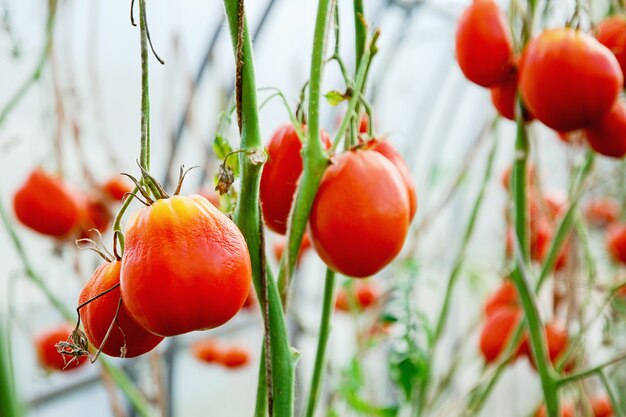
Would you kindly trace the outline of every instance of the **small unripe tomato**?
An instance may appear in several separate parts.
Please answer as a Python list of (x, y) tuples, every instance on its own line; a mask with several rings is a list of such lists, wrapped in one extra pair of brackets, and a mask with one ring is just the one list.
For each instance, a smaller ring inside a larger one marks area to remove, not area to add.
[(520, 92), (525, 104), (533, 115), (544, 124), (558, 131), (569, 131), (584, 128), (597, 122), (609, 111), (615, 102), (622, 88), (623, 76), (617, 60), (608, 49), (591, 36), (581, 31), (567, 28), (547, 30), (529, 42), (523, 54), (520, 66)]
[(480, 351), (486, 363), (492, 363), (502, 354), (522, 317), (521, 311), (516, 308), (500, 308), (487, 317), (480, 336)]
[(614, 413), (612, 404), (609, 398), (606, 394), (600, 394), (595, 396), (590, 399), (591, 404), (593, 413), (593, 417), (613, 417)]
[(596, 226), (605, 226), (615, 221), (619, 218), (621, 207), (618, 201), (610, 197), (597, 197), (588, 201), (584, 207), (583, 212), (587, 221)]
[(626, 224), (614, 223), (608, 227), (606, 234), (606, 244), (609, 252), (614, 260), (626, 264)]
[[(509, 120), (515, 121), (516, 117), (518, 84), (518, 73), (516, 70), (508, 80), (491, 88), (490, 93), (492, 103), (501, 116)], [(524, 119), (527, 121), (531, 121), (534, 117), (528, 111), (524, 111)]]
[(101, 187), (103, 192), (110, 198), (117, 201), (121, 202), (124, 198), (125, 194), (132, 191), (132, 187), (129, 179), (121, 175), (117, 175), (112, 177), (104, 183)]
[(517, 290), (514, 284), (510, 279), (506, 279), (498, 288), (487, 297), (484, 303), (483, 310), (486, 317), (490, 316), (499, 310), (505, 308), (505, 309), (518, 308), (519, 304)]
[[(104, 262), (96, 269), (91, 278), (82, 289), (78, 301), (80, 305), (88, 301), (93, 300), (81, 308), (80, 315), (86, 335), (91, 344), (97, 348), (102, 348), (102, 352), (110, 356), (132, 358), (150, 351), (162, 341), (163, 337), (157, 336), (151, 333), (144, 328), (131, 317), (126, 308), (125, 303), (122, 299), (116, 319), (115, 315), (121, 298), (120, 287), (116, 288), (97, 298), (96, 297), (117, 285), (120, 281), (121, 261)], [(112, 323), (111, 331), (105, 343), (105, 337)]]
[(87, 356), (81, 356), (69, 363), (74, 357), (64, 355), (59, 352), (55, 345), (59, 342), (71, 341), (71, 336), (75, 326), (67, 324), (61, 324), (61, 325), (48, 329), (37, 334), (34, 340), (35, 349), (40, 366), (49, 371), (71, 371), (85, 364), (87, 360)]
[[(574, 410), (573, 406), (569, 403), (565, 403), (560, 406), (561, 412), (561, 417), (575, 417)], [(539, 409), (535, 415), (535, 417), (547, 417), (547, 413), (546, 406), (542, 405)]]
[(194, 195), (159, 199), (150, 206), (141, 208), (131, 216), (125, 229), (126, 244), (121, 269), (121, 292), (128, 312), (141, 325), (152, 333), (163, 336), (172, 336), (198, 330), (211, 329), (226, 323), (241, 309), (249, 292), (251, 281), (251, 263), (246, 243), (242, 234), (233, 222), (202, 196)]
[(40, 233), (58, 238), (67, 236), (78, 225), (80, 214), (80, 207), (78, 199), (73, 195), (71, 190), (59, 179), (50, 175), (39, 169), (35, 169), (29, 176), (26, 181), (15, 193), (13, 203), (15, 214), (19, 221), (26, 226)]
[(407, 234), (410, 218), (410, 203), (406, 185), (400, 173), (393, 163), (376, 151), (358, 149), (345, 152), (335, 157), (326, 171), (322, 179), (312, 207), (309, 223), (309, 235), (317, 253), (328, 266), (337, 272), (353, 277), (364, 277), (372, 275), (379, 271), (395, 258), (402, 248)]
[(598, 153), (608, 157), (619, 158), (626, 156), (626, 105), (621, 102), (617, 102), (613, 108), (595, 123), (585, 129), (585, 138), (592, 149)]
[(622, 16), (611, 16), (602, 21), (597, 27), (596, 36), (599, 42), (608, 48), (616, 57), (622, 70), (622, 73), (626, 73), (626, 17)]
[(245, 366), (249, 363), (250, 359), (250, 354), (249, 350), (243, 347), (237, 346), (231, 346), (223, 351), (219, 359), (220, 363), (227, 368), (232, 369), (239, 368)]
[[(303, 162), (301, 153), (302, 143), (294, 126), (290, 123), (282, 126), (274, 133), (267, 147), (268, 159), (263, 168), (260, 185), (260, 199), (265, 223), (273, 231), (280, 234), (286, 234), (288, 217), (297, 189), (297, 185), (303, 170)], [(330, 148), (330, 140), (325, 132), (321, 131), (321, 138), (325, 147)], [(301, 130), (306, 131), (304, 125)]]
[(193, 342), (190, 348), (192, 354), (199, 360), (206, 363), (212, 363), (219, 362), (224, 352), (223, 351), (224, 349), (219, 341), (215, 339), (209, 338), (211, 339), (203, 339)]
[(513, 47), (510, 32), (503, 13), (495, 1), (491, 0), (474, 0), (465, 10), (457, 24), (456, 41), (456, 56), (460, 67), (467, 79), (481, 86), (489, 88), (507, 81), (514, 69)]
[(386, 140), (375, 139), (368, 142), (368, 148), (377, 152), (384, 156), (394, 164), (400, 173), (406, 185), (409, 197), (410, 209), (410, 221), (414, 218), (417, 208), (417, 195), (415, 187), (412, 180), (410, 172), (403, 157), (395, 148), (391, 143)]

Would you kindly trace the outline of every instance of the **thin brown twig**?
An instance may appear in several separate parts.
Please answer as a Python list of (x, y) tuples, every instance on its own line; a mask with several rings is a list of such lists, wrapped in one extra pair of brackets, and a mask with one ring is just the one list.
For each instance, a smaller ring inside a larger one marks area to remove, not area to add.
[(240, 134), (242, 133), (242, 105), (243, 101), (242, 97), (243, 89), (243, 82), (242, 75), (244, 62), (243, 61), (244, 29), (245, 17), (245, 0), (239, 0), (238, 5), (238, 11), (237, 20), (238, 24), (237, 43), (236, 70), (236, 104), (238, 120), (238, 126)]

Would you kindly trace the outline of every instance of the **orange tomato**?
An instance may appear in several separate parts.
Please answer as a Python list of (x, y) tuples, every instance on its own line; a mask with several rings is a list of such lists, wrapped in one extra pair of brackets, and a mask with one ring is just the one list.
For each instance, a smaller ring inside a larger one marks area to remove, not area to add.
[(129, 179), (121, 175), (117, 175), (112, 177), (103, 184), (101, 188), (104, 193), (109, 197), (114, 200), (121, 202), (124, 198), (125, 194), (132, 191), (132, 187)]
[(492, 293), (487, 298), (484, 303), (483, 310), (484, 314), (488, 317), (501, 309), (519, 308), (519, 303), (517, 290), (513, 282), (509, 279), (505, 279), (501, 285)]
[[(278, 262), (282, 258), (285, 246), (287, 242), (287, 238), (281, 236), (275, 241), (273, 247), (274, 253), (274, 257)], [(302, 240), (297, 260), (298, 264), (302, 257), (307, 251), (311, 247), (311, 243), (307, 233), (305, 233)]]
[(525, 104), (533, 115), (544, 124), (558, 131), (569, 131), (587, 127), (599, 121), (613, 106), (622, 88), (623, 76), (617, 60), (608, 49), (591, 36), (579, 30), (563, 28), (547, 30), (529, 42), (523, 54), (520, 66), (520, 91)]
[(231, 346), (223, 352), (219, 359), (220, 363), (227, 368), (233, 369), (243, 367), (249, 363), (250, 359), (250, 355), (249, 350), (243, 347), (239, 346)]
[(87, 356), (82, 356), (70, 363), (73, 357), (63, 355), (59, 353), (55, 345), (59, 342), (69, 341), (75, 326), (68, 324), (62, 324), (55, 327), (48, 329), (37, 334), (34, 340), (35, 349), (40, 366), (45, 369), (51, 371), (71, 371), (85, 364), (87, 360)]
[(337, 272), (353, 277), (364, 277), (372, 275), (379, 271), (395, 258), (402, 248), (407, 234), (410, 218), (410, 203), (406, 185), (400, 173), (393, 163), (376, 151), (359, 149), (345, 152), (335, 157), (323, 177), (312, 207), (309, 223), (309, 235), (317, 253), (328, 266)]
[(224, 348), (218, 340), (211, 338), (205, 339), (198, 340), (192, 343), (190, 347), (191, 353), (199, 360), (206, 363), (212, 363), (219, 362), (223, 354)]
[(234, 223), (204, 198), (198, 195), (184, 197), (178, 196), (158, 200), (151, 205), (138, 210), (131, 216), (125, 229), (126, 245), (121, 267), (121, 292), (128, 312), (141, 325), (152, 333), (163, 336), (172, 336), (196, 330), (210, 329), (222, 325), (233, 317), (241, 308), (249, 292), (251, 280), (251, 265), (246, 243), (243, 236)]
[(592, 149), (598, 153), (608, 157), (619, 158), (626, 156), (626, 105), (621, 102), (617, 102), (612, 109), (596, 122), (585, 129), (585, 138)]
[(590, 399), (594, 417), (613, 417), (614, 415), (612, 404), (609, 398), (606, 394), (600, 394), (595, 396)]

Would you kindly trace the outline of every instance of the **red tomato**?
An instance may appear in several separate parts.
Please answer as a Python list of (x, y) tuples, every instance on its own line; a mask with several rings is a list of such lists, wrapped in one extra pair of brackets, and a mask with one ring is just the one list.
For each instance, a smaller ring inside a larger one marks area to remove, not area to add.
[[(292, 124), (284, 124), (274, 133), (267, 147), (268, 159), (264, 166), (260, 184), (260, 197), (265, 223), (273, 231), (280, 234), (286, 234), (288, 217), (297, 188), (298, 182), (303, 170), (303, 163), (301, 154), (302, 143), (297, 134), (296, 130)], [(330, 147), (331, 143), (326, 133), (322, 130), (321, 137), (326, 148)]]
[(609, 252), (614, 259), (615, 260), (620, 262), (626, 264), (626, 224), (614, 223), (608, 227), (606, 234), (606, 244)]
[(393, 163), (399, 171), (406, 185), (409, 197), (410, 207), (410, 221), (414, 218), (417, 208), (417, 199), (416, 190), (413, 184), (410, 172), (403, 157), (388, 141), (383, 140), (374, 139), (368, 142), (368, 148), (381, 154)]
[(63, 237), (69, 234), (77, 225), (79, 221), (80, 208), (78, 199), (73, 195), (71, 191), (61, 180), (46, 173), (36, 168), (29, 176), (26, 181), (15, 193), (13, 202), (15, 214), (22, 224), (40, 233), (55, 237)]
[(544, 197), (544, 201), (549, 211), (550, 219), (554, 220), (563, 215), (567, 209), (568, 201), (567, 195), (561, 191), (553, 191), (548, 193)]
[(55, 346), (58, 342), (67, 341), (71, 341), (71, 335), (75, 327), (68, 324), (63, 324), (42, 332), (36, 335), (34, 342), (36, 352), (40, 366), (49, 371), (70, 371), (75, 369), (80, 366), (85, 364), (87, 360), (87, 356), (82, 356), (68, 364), (73, 357), (60, 354)]
[[(546, 323), (544, 327), (545, 334), (549, 357), (552, 364), (556, 364), (561, 355), (565, 353), (568, 347), (569, 341), (569, 337), (566, 329), (556, 323)], [(527, 338), (520, 347), (520, 351), (527, 355), (533, 368), (536, 368), (534, 358), (530, 346), (530, 342)]]
[[(92, 301), (80, 309), (80, 315), (87, 338), (97, 348), (102, 347), (102, 352), (110, 356), (132, 358), (150, 351), (162, 341), (163, 337), (157, 336), (149, 332), (136, 322), (129, 314), (123, 300), (120, 307), (116, 322), (113, 326), (108, 338), (104, 343), (105, 336), (115, 317), (121, 295), (119, 287)], [(81, 291), (78, 301), (80, 305), (112, 288), (120, 282), (120, 275), (121, 261), (105, 262), (99, 266)]]
[[(518, 74), (516, 70), (508, 80), (501, 84), (495, 86), (490, 89), (491, 100), (493, 105), (501, 116), (507, 119), (514, 121), (516, 120), (516, 113), (517, 103), (516, 101), (518, 89)], [(527, 121), (531, 121), (534, 117), (530, 113), (526, 111), (523, 118)]]
[(367, 113), (362, 113), (359, 119), (359, 133), (363, 134), (367, 134), (369, 131), (369, 123), (370, 125), (369, 117)]
[[(569, 403), (565, 403), (560, 406), (561, 412), (561, 417), (575, 417), (574, 410), (573, 406)], [(542, 405), (535, 415), (535, 417), (546, 417), (547, 415), (547, 411), (545, 405)]]
[(150, 206), (141, 208), (132, 215), (125, 229), (126, 243), (121, 272), (121, 292), (128, 312), (141, 325), (152, 333), (163, 336), (172, 336), (192, 331), (215, 328), (230, 320), (241, 308), (249, 292), (251, 280), (251, 265), (246, 243), (243, 236), (234, 223), (204, 198), (198, 195), (178, 196), (158, 200)]
[(410, 218), (410, 203), (406, 185), (398, 169), (386, 158), (374, 151), (358, 149), (345, 152), (335, 157), (323, 177), (312, 207), (309, 223), (309, 235), (318, 254), (327, 265), (334, 270), (347, 276), (364, 277), (372, 275), (379, 271), (395, 258), (402, 248), (407, 234)]
[(613, 108), (595, 123), (589, 126), (585, 131), (585, 136), (592, 149), (598, 153), (608, 157), (619, 158), (626, 156), (626, 105), (621, 102), (617, 102)]
[(583, 210), (584, 215), (589, 222), (594, 225), (603, 226), (616, 221), (619, 217), (621, 209), (619, 202), (611, 197), (597, 197), (588, 201)]
[(575, 131), (563, 132), (556, 132), (559, 139), (563, 142), (567, 144), (572, 145), (579, 146), (585, 143), (586, 137), (584, 130), (573, 130)]
[(626, 17), (622, 16), (613, 16), (607, 18), (598, 25), (596, 35), (597, 40), (608, 48), (616, 56), (623, 73), (626, 73)]
[(616, 59), (609, 50), (592, 37), (578, 30), (565, 28), (544, 31), (541, 35), (529, 42), (523, 54), (520, 66), (520, 91), (525, 104), (533, 115), (544, 124), (558, 131), (569, 131), (586, 127), (600, 120), (613, 106), (622, 88), (623, 76)]
[(220, 362), (222, 357), (224, 353), (224, 349), (219, 341), (215, 339), (210, 338), (208, 339), (204, 339), (198, 340), (192, 343), (190, 347), (191, 353), (199, 360), (206, 363), (211, 363)]
[(102, 186), (102, 191), (113, 200), (122, 201), (125, 194), (131, 192), (133, 188), (132, 187), (129, 179), (121, 175), (117, 175), (112, 177), (106, 182)]
[[(274, 258), (279, 262), (282, 257), (286, 243), (286, 237), (279, 237), (274, 243), (273, 250), (274, 248)], [(310, 241), (307, 232), (303, 236), (297, 261), (299, 263), (302, 257), (311, 246), (311, 242)]]
[(507, 309), (520, 307), (516, 288), (512, 280), (506, 279), (495, 291), (488, 296), (484, 303), (483, 310), (485, 315), (488, 317), (503, 308)]
[(107, 204), (100, 199), (90, 196), (86, 196), (81, 199), (80, 228), (80, 237), (87, 237), (91, 235), (90, 230), (95, 229), (102, 233), (106, 231), (112, 220), (113, 216)]
[(202, 187), (199, 192), (199, 195), (203, 196), (205, 198), (210, 202), (216, 207), (219, 208), (220, 206), (219, 197), (217, 193), (214, 188), (210, 187)]
[(491, 0), (475, 0), (466, 9), (458, 22), (456, 36), (456, 57), (462, 71), (469, 80), (484, 87), (492, 87), (507, 81), (514, 70), (514, 64), (513, 47), (509, 29), (504, 15), (495, 1)]
[(494, 362), (500, 355), (506, 347), (509, 340), (513, 335), (516, 328), (522, 317), (522, 313), (519, 309), (511, 308), (501, 308), (486, 318), (480, 337), (480, 351), (487, 364)]
[[(380, 291), (379, 287), (368, 281), (357, 282), (354, 288), (354, 304), (364, 310), (376, 304), (380, 296)], [(344, 288), (340, 288), (337, 294), (335, 302), (335, 309), (341, 311), (347, 312), (351, 311), (350, 306), (349, 294)]]
[(614, 415), (612, 404), (609, 398), (606, 394), (599, 394), (590, 399), (594, 417), (613, 417)]
[(231, 346), (223, 352), (219, 360), (223, 366), (230, 369), (239, 368), (244, 366), (248, 364), (250, 360), (250, 353), (246, 348), (238, 346)]

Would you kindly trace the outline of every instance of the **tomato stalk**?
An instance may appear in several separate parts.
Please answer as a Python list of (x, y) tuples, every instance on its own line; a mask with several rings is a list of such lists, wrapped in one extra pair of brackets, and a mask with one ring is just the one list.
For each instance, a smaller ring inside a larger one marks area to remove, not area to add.
[[(10, 339), (5, 336), (4, 323), (0, 321), (0, 415), (7, 417), (18, 417), (22, 415), (20, 407), (17, 401), (17, 396), (15, 392), (15, 384), (12, 371), (10, 349), (8, 345)], [(0, 319), (4, 316), (0, 315)]]
[(334, 303), (335, 276), (335, 272), (327, 267), (322, 309), (315, 361), (305, 415), (307, 417), (313, 417), (315, 412), (317, 402), (319, 398), (322, 374), (326, 368), (325, 364), (327, 343), (330, 334)]
[(0, 111), (0, 126), (4, 123), (7, 117), (10, 113), (17, 105), (34, 84), (41, 78), (41, 74), (50, 54), (53, 42), (58, 0), (48, 0), (48, 14), (46, 22), (45, 41), (44, 46), (38, 59), (34, 69), (27, 79), (23, 82)]
[[(271, 392), (264, 391), (266, 395), (271, 394), (273, 401), (271, 413), (276, 416), (289, 417), (293, 415), (294, 405), (295, 356), (289, 344), (285, 319), (279, 294), (270, 269), (266, 267), (263, 258), (261, 236), (262, 226), (259, 207), (259, 188), (262, 165), (254, 161), (247, 151), (239, 154), (241, 170), (241, 188), (234, 218), (235, 222), (242, 232), (246, 240), (251, 259), (254, 285), (258, 296), (261, 310), (268, 329), (271, 347), (269, 352), (271, 368), (271, 380), (260, 377), (259, 381), (264, 380), (270, 385)], [(239, 148), (254, 152), (262, 149), (262, 144), (259, 125), (255, 77), (252, 46), (245, 14), (240, 16), (239, 0), (223, 0), (231, 34), (232, 45), (235, 57), (241, 56), (238, 67), (241, 87), (238, 99), (240, 106), (241, 143)], [(263, 406), (268, 403), (258, 398), (257, 405)], [(266, 411), (257, 409), (255, 414), (260, 417)], [(262, 365), (261, 370), (261, 377), (266, 371)], [(263, 394), (263, 389), (259, 388), (258, 395)]]
[[(4, 205), (0, 201), (0, 217), (4, 226), (23, 265), (26, 276), (46, 297), (50, 303), (57, 311), (65, 319), (72, 323), (75, 319), (75, 313), (70, 310), (48, 287), (40, 275), (36, 273), (30, 261), (13, 225), (10, 220)], [(112, 365), (104, 358), (100, 358), (99, 361), (101, 365), (109, 374), (140, 416), (145, 417), (153, 417), (153, 413), (148, 403), (141, 392), (137, 389), (125, 373)]]

